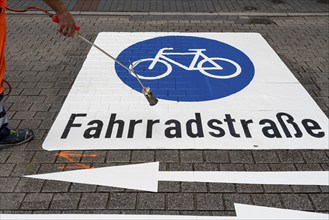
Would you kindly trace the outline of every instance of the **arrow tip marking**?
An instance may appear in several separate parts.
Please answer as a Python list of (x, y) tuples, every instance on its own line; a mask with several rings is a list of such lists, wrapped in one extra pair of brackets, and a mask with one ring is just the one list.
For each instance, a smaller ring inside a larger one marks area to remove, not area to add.
[(293, 220), (327, 220), (329, 219), (329, 215), (327, 214), (301, 211), (284, 209), (268, 207), (249, 205), (234, 203), (235, 208), (237, 216), (237, 219), (245, 219), (262, 220), (266, 219), (271, 220), (288, 220), (286, 219)]
[(117, 166), (107, 167), (88, 169), (68, 171), (51, 173), (32, 175), (24, 176), (24, 177), (40, 179), (62, 181), (78, 183), (87, 184), (115, 187), (146, 191), (157, 192), (158, 190), (158, 184), (159, 162), (152, 162), (150, 163), (146, 163), (130, 165)]

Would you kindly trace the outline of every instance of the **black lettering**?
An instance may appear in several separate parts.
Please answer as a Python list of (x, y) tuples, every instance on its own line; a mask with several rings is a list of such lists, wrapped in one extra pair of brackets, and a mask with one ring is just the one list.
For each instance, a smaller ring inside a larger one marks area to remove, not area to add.
[(319, 131), (316, 133), (312, 130), (317, 130), (322, 129), (319, 124), (315, 121), (311, 119), (305, 119), (301, 121), (303, 122), (302, 123), (304, 127), (308, 134), (309, 134), (314, 137), (321, 138), (325, 136), (325, 133), (323, 131)]
[(135, 125), (143, 122), (141, 121), (143, 120), (130, 120), (129, 128), (128, 133), (127, 139), (128, 138), (133, 138), (135, 129)]
[(111, 114), (110, 120), (109, 121), (108, 128), (106, 133), (105, 138), (111, 138), (114, 124), (117, 124), (118, 126), (118, 128), (116, 138), (122, 138), (123, 133), (124, 125), (125, 124), (123, 120), (115, 120), (116, 116), (116, 114)]
[[(176, 126), (166, 128), (165, 131), (165, 136), (168, 138), (180, 138), (182, 137), (181, 124), (179, 121), (173, 119), (171, 120), (166, 121), (165, 125), (175, 124), (174, 125)], [(172, 133), (173, 132), (175, 133)]]
[[(187, 121), (186, 126), (187, 134), (188, 136), (193, 138), (200, 137), (204, 137), (203, 129), (202, 124), (201, 117), (200, 113), (195, 113), (195, 118), (197, 119), (191, 119)], [(192, 127), (193, 124), (197, 125), (196, 126), (196, 131), (194, 134)]]
[(224, 123), (225, 121), (228, 125), (229, 130), (231, 135), (234, 137), (240, 137), (240, 135), (236, 133), (234, 126), (235, 119), (232, 119), (230, 114), (225, 114), (225, 116)]
[(291, 124), (294, 128), (296, 132), (294, 135), (294, 136), (298, 138), (302, 137), (302, 133), (298, 126), (294, 121), (294, 118), (290, 115), (286, 113), (281, 113), (283, 112), (279, 113), (276, 116), (287, 138), (291, 138), (292, 136), (287, 127), (287, 126), (283, 120), (282, 117), (283, 116), (287, 117), (286, 123), (287, 123)]
[(271, 126), (264, 126), (262, 130), (263, 133), (266, 137), (271, 138), (282, 138), (282, 137), (275, 123), (271, 120), (267, 119), (264, 119), (259, 122), (260, 125), (265, 125), (267, 123)]
[(160, 120), (158, 119), (156, 120), (148, 120), (147, 123), (147, 129), (146, 138), (152, 138), (153, 129), (153, 125), (156, 123), (160, 123)]
[(87, 129), (86, 130), (84, 133), (83, 137), (87, 139), (92, 138), (99, 138), (101, 133), (101, 131), (103, 127), (103, 122), (99, 120), (93, 120), (88, 123), (88, 125), (91, 125), (96, 124), (96, 127), (92, 127)]
[(220, 127), (213, 124), (222, 124), (222, 122), (221, 121), (216, 119), (211, 119), (213, 120), (209, 120), (208, 123), (207, 123), (210, 128), (215, 130), (219, 132), (217, 133), (213, 132), (209, 132), (210, 135), (214, 137), (223, 137), (225, 135), (225, 131)]
[(254, 122), (250, 119), (251, 120), (240, 120), (241, 122), (241, 124), (243, 128), (245, 135), (247, 138), (251, 138), (252, 137), (248, 126), (251, 122), (252, 123)]
[(66, 139), (69, 133), (71, 128), (74, 127), (81, 127), (82, 124), (75, 124), (73, 123), (76, 117), (85, 117), (88, 115), (86, 114), (71, 114), (70, 118), (62, 134), (61, 139)]

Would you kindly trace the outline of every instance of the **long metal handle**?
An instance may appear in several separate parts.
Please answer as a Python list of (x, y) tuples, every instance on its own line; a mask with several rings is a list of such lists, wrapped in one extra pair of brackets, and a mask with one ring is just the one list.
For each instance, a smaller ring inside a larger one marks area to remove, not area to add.
[(144, 89), (146, 88), (143, 84), (139, 77), (138, 78), (138, 74), (135, 73), (134, 70), (129, 68), (115, 58), (105, 51), (90, 41), (88, 40), (84, 37), (78, 33), (77, 32), (77, 36), (84, 41), (92, 46), (96, 48), (103, 53), (109, 57), (121, 66), (131, 73), (134, 74), (139, 83), (142, 87)]

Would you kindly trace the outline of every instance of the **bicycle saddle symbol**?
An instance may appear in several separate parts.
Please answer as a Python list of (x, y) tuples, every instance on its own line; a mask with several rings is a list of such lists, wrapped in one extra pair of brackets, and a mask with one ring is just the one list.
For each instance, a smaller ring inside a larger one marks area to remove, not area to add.
[[(175, 48), (163, 48), (159, 50), (154, 58), (146, 58), (140, 59), (135, 61), (130, 64), (129, 68), (133, 69), (142, 63), (146, 62), (150, 62), (150, 65), (148, 66), (148, 70), (153, 70), (158, 63), (165, 65), (165, 72), (152, 76), (146, 76), (138, 75), (141, 79), (150, 80), (154, 80), (163, 78), (167, 76), (171, 73), (173, 68), (172, 65), (175, 65), (185, 70), (189, 71), (193, 71), (197, 70), (201, 73), (209, 77), (219, 79), (228, 79), (233, 78), (239, 75), (242, 70), (239, 64), (229, 59), (218, 57), (209, 57), (205, 55), (206, 49), (188, 49), (189, 52), (181, 53), (183, 52), (166, 52), (169, 51), (173, 51)], [(168, 57), (169, 56), (179, 56), (194, 55), (194, 56), (191, 62), (188, 66), (178, 62)], [(234, 66), (235, 70), (234, 72), (227, 75), (225, 74), (225, 70), (222, 66), (222, 64), (226, 63)]]

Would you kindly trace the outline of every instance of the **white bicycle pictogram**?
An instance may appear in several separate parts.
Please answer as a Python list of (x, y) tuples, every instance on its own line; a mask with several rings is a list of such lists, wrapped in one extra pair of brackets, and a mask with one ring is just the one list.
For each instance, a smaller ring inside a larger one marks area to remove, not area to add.
[[(181, 53), (177, 52), (164, 52), (170, 50), (174, 50), (174, 48), (163, 48), (158, 51), (157, 55), (153, 58), (146, 58), (135, 61), (130, 64), (129, 68), (133, 69), (141, 63), (144, 62), (151, 61), (151, 63), (148, 67), (148, 70), (153, 70), (153, 69), (157, 63), (163, 63), (167, 68), (165, 72), (155, 76), (145, 76), (137, 75), (141, 79), (150, 80), (154, 80), (163, 78), (169, 75), (172, 71), (172, 64), (177, 66), (188, 71), (192, 71), (197, 70), (201, 73), (207, 76), (212, 78), (223, 79), (229, 79), (237, 76), (241, 73), (241, 69), (240, 65), (233, 61), (229, 59), (217, 57), (209, 57), (203, 53), (207, 49), (189, 49), (190, 52)], [(223, 67), (222, 67), (214, 61), (220, 61), (227, 62), (235, 66), (235, 72), (229, 75), (215, 75), (206, 71), (223, 71)], [(179, 55), (183, 56), (190, 55), (194, 55), (194, 56), (189, 66), (184, 65), (166, 56), (168, 55)], [(210, 64), (213, 66), (204, 66), (205, 62)], [(198, 61), (200, 57), (204, 58), (198, 62)], [(131, 75), (135, 76), (130, 72)]]

